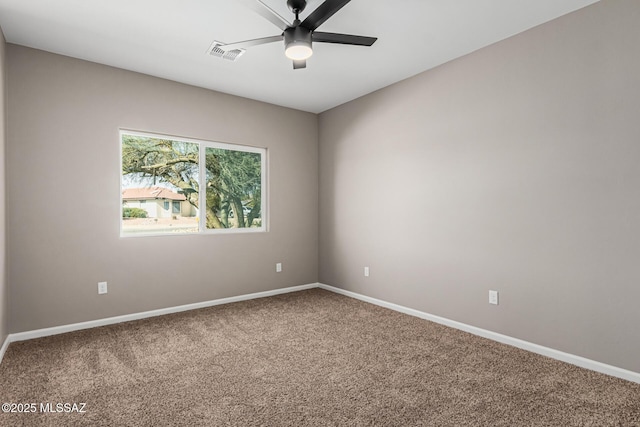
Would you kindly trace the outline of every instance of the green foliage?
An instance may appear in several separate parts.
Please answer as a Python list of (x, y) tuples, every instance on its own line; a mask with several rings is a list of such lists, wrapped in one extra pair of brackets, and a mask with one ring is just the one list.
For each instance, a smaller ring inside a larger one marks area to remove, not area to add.
[[(248, 227), (255, 226), (254, 219), (260, 217), (261, 207), (261, 155), (257, 153), (214, 148), (207, 148), (205, 164), (207, 173), (207, 208), (215, 212), (223, 227)], [(245, 215), (243, 206), (250, 207), (250, 211)], [(229, 223), (230, 217), (234, 221)]]
[(123, 210), (123, 218), (147, 218), (147, 213), (144, 209), (138, 208), (134, 208), (124, 207)]
[(122, 173), (146, 185), (156, 185), (162, 183), (168, 183), (180, 189), (194, 207), (198, 208), (198, 178), (199, 146), (195, 143), (129, 135), (124, 134), (122, 140)]

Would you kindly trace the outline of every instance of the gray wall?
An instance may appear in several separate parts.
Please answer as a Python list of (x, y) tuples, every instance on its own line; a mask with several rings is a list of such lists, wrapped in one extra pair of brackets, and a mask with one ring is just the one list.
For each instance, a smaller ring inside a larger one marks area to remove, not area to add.
[[(320, 281), (329, 284), (613, 365), (640, 372), (640, 261), (640, 54), (640, 3), (636, 0), (606, 0), (320, 115)], [(500, 291), (500, 306), (488, 305), (488, 289)], [(372, 275), (365, 279), (362, 267), (370, 266)]]
[(0, 29), (0, 184), (0, 289), (0, 347), (2, 346), (9, 332), (9, 311), (8, 292), (6, 264), (7, 257), (6, 246), (5, 187), (5, 163), (6, 129), (5, 123), (6, 115), (6, 79), (5, 38)]
[[(11, 332), (18, 332), (310, 283), (318, 282), (318, 189), (317, 116), (91, 63), (13, 45), (7, 45), (8, 84), (7, 194), (9, 283), (11, 294)], [(269, 164), (270, 233), (119, 238), (119, 127), (186, 137), (267, 147)], [(97, 281), (108, 281), (109, 294), (98, 296)], [(283, 273), (275, 273), (275, 262), (283, 262)]]

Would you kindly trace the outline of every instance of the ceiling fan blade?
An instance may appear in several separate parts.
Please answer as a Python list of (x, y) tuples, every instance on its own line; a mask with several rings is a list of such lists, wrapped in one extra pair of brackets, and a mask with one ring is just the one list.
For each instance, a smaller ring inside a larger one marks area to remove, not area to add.
[(225, 51), (228, 51), (236, 49), (245, 49), (253, 46), (271, 43), (276, 42), (283, 40), (283, 35), (276, 36), (262, 38), (249, 40), (227, 44), (219, 46), (219, 48)]
[(292, 25), (275, 11), (260, 0), (237, 0), (248, 8), (252, 10), (275, 25), (283, 31)]
[(312, 33), (312, 41), (315, 42), (334, 43), (341, 44), (354, 45), (365, 46), (369, 46), (373, 45), (378, 38), (372, 37), (333, 33), (317, 32)]
[(351, 1), (349, 0), (327, 0), (314, 10), (300, 25), (312, 31), (316, 29), (327, 20), (348, 3)]
[(295, 69), (293, 70), (298, 69), (306, 68), (306, 60), (293, 60), (293, 67)]

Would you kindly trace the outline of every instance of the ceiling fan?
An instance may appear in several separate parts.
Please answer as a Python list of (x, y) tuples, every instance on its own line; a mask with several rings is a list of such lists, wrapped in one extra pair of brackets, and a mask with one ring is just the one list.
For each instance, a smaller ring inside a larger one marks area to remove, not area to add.
[(239, 0), (245, 5), (284, 31), (279, 35), (220, 45), (219, 48), (227, 52), (248, 48), (253, 46), (276, 42), (284, 40), (286, 56), (293, 61), (293, 69), (306, 68), (306, 61), (313, 53), (312, 42), (332, 43), (362, 46), (371, 46), (378, 38), (335, 33), (319, 32), (315, 30), (347, 4), (351, 0), (327, 0), (319, 6), (303, 21), (299, 21), (299, 15), (305, 8), (308, 0), (287, 0), (288, 7), (295, 14), (295, 19), (292, 24), (260, 0)]

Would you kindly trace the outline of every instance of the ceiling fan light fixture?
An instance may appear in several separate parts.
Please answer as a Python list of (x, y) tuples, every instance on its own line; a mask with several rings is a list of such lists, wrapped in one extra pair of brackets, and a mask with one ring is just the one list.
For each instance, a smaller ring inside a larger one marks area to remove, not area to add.
[(311, 30), (298, 26), (285, 30), (284, 34), (285, 50), (285, 54), (289, 59), (296, 60), (305, 60), (312, 56), (313, 52), (311, 38)]
[(294, 60), (305, 60), (312, 56), (313, 52), (311, 46), (303, 42), (293, 42), (287, 46), (285, 50), (285, 54), (289, 59)]

